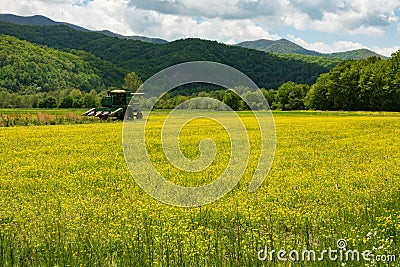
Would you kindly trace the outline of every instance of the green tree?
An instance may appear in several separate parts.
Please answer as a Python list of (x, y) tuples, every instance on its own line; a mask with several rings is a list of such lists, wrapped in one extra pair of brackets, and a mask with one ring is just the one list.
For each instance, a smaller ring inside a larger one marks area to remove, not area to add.
[(265, 102), (264, 95), (258, 91), (253, 92), (249, 91), (245, 93), (244, 92), (243, 97), (246, 101), (245, 103), (249, 105), (252, 110), (260, 110), (266, 107)]
[(309, 92), (306, 98), (306, 106), (309, 108), (325, 110), (380, 110), (395, 111), (400, 110), (400, 95), (398, 74), (399, 72), (396, 55), (396, 53), (389, 61), (374, 57), (363, 60), (348, 60), (343, 62), (334, 68), (328, 73), (320, 76)]
[(310, 88), (308, 85), (302, 84), (297, 84), (293, 82), (287, 82), (280, 86), (277, 92), (276, 99), (279, 107), (283, 110), (300, 110), (305, 109), (305, 105), (304, 101), (307, 94)]
[(339, 71), (338, 77), (335, 84), (335, 87), (331, 87), (332, 93), (330, 94), (334, 96), (333, 107), (334, 110), (355, 110), (359, 109), (359, 100), (358, 102), (359, 89), (358, 85), (360, 77), (360, 70), (362, 67), (362, 62), (360, 61), (348, 60), (338, 66), (339, 67), (337, 71)]
[(73, 99), (69, 96), (66, 96), (61, 99), (59, 104), (59, 108), (72, 108), (73, 103)]
[(278, 107), (276, 100), (277, 90), (271, 89), (269, 90), (262, 88), (260, 89), (268, 103), (270, 107), (270, 109), (277, 109)]
[(329, 77), (328, 74), (322, 74), (318, 79), (316, 83), (311, 86), (310, 90), (306, 96), (305, 99), (305, 105), (307, 109), (324, 110), (328, 110), (332, 107), (328, 99), (328, 87), (327, 85), (329, 81)]
[(388, 75), (389, 82), (388, 83), (386, 88), (385, 89), (388, 95), (386, 99), (385, 103), (383, 103), (385, 110), (398, 111), (400, 111), (400, 51), (399, 49), (396, 53), (392, 54), (392, 56), (389, 62)]
[(79, 108), (83, 107), (82, 93), (81, 91), (77, 89), (73, 89), (69, 94), (69, 98), (70, 96), (72, 100), (72, 108)]
[(124, 89), (127, 90), (134, 92), (136, 92), (142, 84), (143, 83), (140, 77), (134, 72), (129, 72), (125, 77), (125, 82), (123, 86)]
[(241, 98), (237, 94), (230, 90), (227, 90), (226, 93), (223, 98), (223, 101), (226, 105), (230, 106), (233, 110), (240, 110), (242, 106), (242, 102)]
[(49, 97), (44, 98), (40, 100), (39, 99), (38, 106), (40, 108), (53, 108), (57, 107), (57, 99), (51, 96), (47, 96)]
[(95, 96), (91, 94), (85, 94), (82, 99), (82, 107), (89, 108), (96, 107), (96, 96)]
[(388, 69), (388, 65), (386, 60), (375, 59), (371, 58), (369, 63), (362, 67), (360, 71), (360, 77), (358, 83), (359, 90), (358, 94), (358, 98), (359, 102), (357, 106), (359, 110), (369, 110), (373, 111), (384, 110), (391, 110), (386, 106), (387, 100), (391, 99), (392, 96), (388, 95), (388, 81), (387, 77)]

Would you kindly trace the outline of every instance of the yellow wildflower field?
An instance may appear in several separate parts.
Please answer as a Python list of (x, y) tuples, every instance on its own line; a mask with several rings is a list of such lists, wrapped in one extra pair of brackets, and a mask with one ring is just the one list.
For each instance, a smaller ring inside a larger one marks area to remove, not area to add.
[[(276, 112), (274, 116), (276, 127), (277, 144), (273, 166), (261, 187), (253, 193), (248, 193), (248, 184), (257, 165), (258, 134), (253, 116), (243, 111), (241, 115), (250, 136), (250, 161), (243, 177), (232, 191), (214, 203), (195, 208), (182, 208), (162, 204), (145, 193), (135, 182), (126, 165), (122, 145), (122, 122), (75, 125), (55, 125), (0, 128), (1, 145), (0, 190), (0, 266), (259, 266), (303, 264), (321, 266), (322, 262), (314, 261), (300, 262), (260, 259), (260, 251), (267, 247), (272, 250), (297, 250), (312, 249), (318, 252), (337, 247), (337, 240), (346, 240), (348, 249), (362, 251), (370, 250), (376, 255), (395, 255), (396, 259), (387, 257), (385, 261), (342, 261), (345, 266), (378, 265), (397, 266), (400, 262), (400, 115), (394, 113)], [(194, 186), (208, 183), (219, 174), (229, 158), (229, 138), (222, 127), (196, 119), (182, 129), (181, 149), (188, 158), (199, 157), (198, 144), (203, 138), (212, 138), (216, 143), (218, 154), (210, 168), (197, 174), (186, 174), (170, 165), (162, 153), (162, 147), (156, 128), (149, 128), (147, 143), (154, 166), (171, 181), (178, 184)], [(153, 125), (162, 124), (166, 114), (160, 112), (153, 115)], [(324, 266), (338, 266), (338, 261), (330, 261), (326, 256)]]

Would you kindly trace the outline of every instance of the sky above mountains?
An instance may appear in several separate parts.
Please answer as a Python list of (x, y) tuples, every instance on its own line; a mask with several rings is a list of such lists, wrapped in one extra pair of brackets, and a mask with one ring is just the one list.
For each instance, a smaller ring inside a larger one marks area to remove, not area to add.
[(0, 0), (0, 13), (7, 13), (26, 16), (35, 15), (44, 15), (56, 21), (69, 22), (93, 30), (108, 30), (125, 35), (142, 35), (150, 37), (157, 37), (169, 40), (191, 37), (198, 37), (232, 44), (248, 40), (286, 38), (308, 49), (324, 53), (344, 51), (353, 49), (366, 48), (387, 56), (400, 49), (400, 0), (260, 0), (92, 0)]

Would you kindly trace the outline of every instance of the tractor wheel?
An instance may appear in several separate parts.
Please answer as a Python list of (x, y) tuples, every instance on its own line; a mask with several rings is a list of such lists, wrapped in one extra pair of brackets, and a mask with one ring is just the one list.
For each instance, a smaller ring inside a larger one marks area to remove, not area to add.
[(99, 118), (102, 120), (107, 120), (108, 119), (108, 115), (99, 115)]
[(139, 119), (143, 119), (143, 115), (142, 112), (138, 111), (136, 115), (136, 118)]
[(128, 107), (125, 114), (125, 119), (128, 120), (132, 120), (134, 119), (134, 115), (132, 109), (133, 108)]
[(125, 115), (122, 111), (121, 113), (117, 115), (117, 119), (120, 120), (124, 120)]

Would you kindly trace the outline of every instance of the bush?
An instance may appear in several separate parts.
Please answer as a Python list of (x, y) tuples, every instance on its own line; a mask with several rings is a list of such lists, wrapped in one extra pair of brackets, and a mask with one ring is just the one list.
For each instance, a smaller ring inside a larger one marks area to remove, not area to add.
[(39, 100), (38, 105), (39, 108), (53, 108), (57, 107), (57, 102), (56, 98), (50, 96), (43, 99)]

